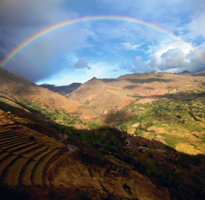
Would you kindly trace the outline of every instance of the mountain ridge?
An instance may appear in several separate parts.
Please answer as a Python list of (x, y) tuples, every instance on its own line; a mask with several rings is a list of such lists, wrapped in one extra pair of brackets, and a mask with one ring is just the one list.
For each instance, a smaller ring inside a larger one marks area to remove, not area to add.
[(52, 108), (52, 110), (63, 110), (70, 113), (75, 112), (82, 112), (82, 116), (83, 116), (85, 112), (85, 116), (90, 115), (96, 116), (96, 114), (87, 106), (88, 107), (82, 106), (79, 102), (71, 100), (60, 94), (56, 92), (51, 91), (46, 88), (41, 87), (37, 85), (30, 80), (14, 74), (4, 69), (0, 70), (0, 96), (5, 99), (12, 101), (14, 101), (14, 103), (19, 103), (22, 101), (25, 103), (29, 104), (33, 103), (40, 106), (45, 109), (46, 109), (46, 107)]
[(82, 85), (81, 83), (73, 83), (69, 85), (58, 86), (47, 84), (42, 84), (38, 86), (49, 89), (50, 91), (57, 92), (60, 94), (64, 95), (68, 94), (72, 92)]
[[(146, 73), (142, 74), (138, 73), (124, 75), (119, 77), (115, 79), (101, 79), (93, 78), (82, 85), (74, 91), (66, 96), (70, 99), (77, 101), (81, 103), (86, 103), (95, 109), (96, 112), (100, 114), (106, 113), (112, 108), (116, 110), (122, 109), (126, 105), (127, 105), (136, 98), (140, 98), (139, 103), (144, 103), (151, 102), (162, 97), (166, 98), (165, 94), (171, 93), (173, 94), (182, 92), (188, 90), (192, 89), (196, 90), (201, 88), (196, 81), (202, 81), (204, 72), (191, 73), (175, 74), (162, 72), (160, 73)], [(109, 99), (114, 103), (109, 104)]]

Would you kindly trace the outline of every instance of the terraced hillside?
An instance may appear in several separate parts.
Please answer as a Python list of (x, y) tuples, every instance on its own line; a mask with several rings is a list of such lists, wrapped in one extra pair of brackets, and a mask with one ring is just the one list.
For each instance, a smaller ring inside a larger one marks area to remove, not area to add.
[[(30, 129), (21, 125), (17, 124), (13, 121), (7, 117), (5, 117), (4, 113), (0, 113), (0, 127), (1, 125), (0, 134), (0, 181), (2, 184), (15, 185), (39, 185), (43, 186), (45, 182), (45, 175), (49, 165), (52, 165), (53, 161), (57, 158), (62, 154), (63, 144), (57, 141), (39, 133), (37, 133)], [(53, 140), (52, 142), (48, 144), (48, 141), (50, 141)]]
[[(80, 130), (70, 127), (61, 126), (62, 133), (70, 135), (65, 137), (63, 143), (49, 137), (35, 130), (30, 129), (28, 124), (32, 121), (8, 112), (0, 111), (0, 181), (2, 185), (15, 186), (8, 189), (17, 188), (17, 193), (20, 188), (29, 191), (33, 199), (41, 198), (39, 199), (51, 199), (49, 195), (53, 195), (50, 191), (56, 191), (59, 195), (61, 190), (65, 194), (63, 199), (78, 198), (81, 193), (87, 190), (91, 199), (103, 199), (112, 194), (108, 199), (171, 199), (171, 197), (178, 197), (173, 199), (187, 199), (191, 200), (203, 195), (203, 176), (200, 175), (196, 177), (196, 173), (201, 173), (201, 169), (192, 168), (191, 178), (183, 157), (174, 170), (155, 161), (155, 154), (151, 155), (143, 155), (136, 149), (135, 153), (126, 146), (126, 140), (127, 135), (124, 132), (124, 137), (121, 137), (123, 132), (113, 128), (106, 128), (87, 130)], [(180, 175), (183, 173), (189, 182), (194, 177), (195, 184), (188, 183), (184, 183)], [(203, 167), (201, 162), (202, 158), (196, 158), (197, 162)], [(172, 160), (162, 164), (173, 165)], [(0, 194), (4, 190), (0, 186)], [(147, 138), (146, 144), (151, 143)], [(167, 150), (173, 151), (172, 147)], [(188, 157), (190, 161), (194, 158)], [(8, 193), (5, 195), (8, 200)], [(80, 149), (74, 153), (75, 149)], [(38, 195), (34, 192), (38, 190)], [(42, 191), (47, 191), (43, 194), (42, 195)], [(179, 177), (175, 183), (176, 177)], [(134, 148), (137, 146), (133, 143)], [(188, 189), (192, 186), (192, 190)]]
[[(169, 200), (169, 193), (166, 189), (158, 190), (152, 182), (138, 173), (132, 170), (130, 166), (126, 164), (120, 165), (116, 163), (109, 157), (97, 151), (92, 147), (78, 140), (65, 137), (64, 143), (66, 143), (67, 147), (63, 143), (42, 134), (27, 127), (22, 122), (26, 119), (19, 117), (19, 118), (8, 112), (0, 112), (0, 182), (2, 186), (8, 185), (10, 189), (6, 191), (13, 191), (12, 188), (17, 188), (17, 193), (23, 188), (28, 191), (34, 198), (42, 197), (42, 191), (46, 191), (42, 199), (50, 199), (50, 190), (60, 192), (57, 189), (61, 188), (64, 192), (66, 194), (65, 199), (69, 199), (71, 196), (75, 198), (79, 196), (83, 191), (88, 190), (92, 200), (93, 199), (100, 199), (107, 197), (105, 196), (116, 194), (110, 199), (117, 199), (118, 195), (124, 199), (143, 199), (143, 195), (150, 199), (162, 199), (165, 195)], [(132, 186), (134, 179), (141, 180), (137, 182)], [(79, 193), (72, 193), (72, 191), (79, 189)], [(113, 177), (113, 173), (117, 173), (117, 178)], [(1, 194), (5, 190), (0, 187)], [(7, 199), (10, 193), (10, 192), (5, 195)], [(146, 192), (148, 187), (150, 191), (149, 193)], [(157, 189), (157, 195), (153, 194)], [(40, 192), (36, 194), (34, 190)], [(135, 190), (137, 186), (139, 190)], [(129, 169), (132, 171), (128, 173)]]

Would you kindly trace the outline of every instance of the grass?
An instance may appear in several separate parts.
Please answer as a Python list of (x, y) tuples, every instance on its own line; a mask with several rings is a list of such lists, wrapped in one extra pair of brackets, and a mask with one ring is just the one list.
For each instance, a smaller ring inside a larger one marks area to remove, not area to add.
[(8, 147), (16, 146), (17, 143), (19, 145), (21, 143), (26, 143), (29, 141), (26, 139), (18, 139), (20, 140), (15, 141), (17, 140), (13, 141), (12, 141), (1, 143), (1, 148), (6, 149)]
[(1, 152), (0, 157), (0, 161), (2, 161), (5, 157), (9, 155), (9, 153), (7, 152)]
[(32, 176), (33, 177), (32, 180), (34, 185), (43, 185), (43, 183), (42, 176), (44, 168), (46, 164), (53, 156), (57, 154), (59, 150), (54, 150), (44, 156), (37, 164), (37, 165), (34, 170)]
[(34, 143), (32, 144), (27, 147), (21, 148), (23, 149), (14, 150), (14, 152), (15, 154), (24, 153), (28, 151), (30, 152), (31, 151), (34, 149), (38, 148), (40, 145), (36, 143)]
[(19, 150), (24, 149), (26, 147), (31, 147), (29, 146), (37, 144), (33, 142), (30, 142), (23, 144), (9, 149), (9, 151), (13, 151), (12, 152), (14, 151), (15, 152)]
[(40, 154), (34, 157), (32, 161), (31, 159), (26, 166), (23, 173), (22, 174), (21, 180), (22, 184), (29, 185), (33, 184), (32, 183), (31, 180), (33, 171), (39, 160), (40, 159), (44, 156), (50, 152), (52, 151), (50, 150), (46, 150), (48, 151), (43, 152)]
[(203, 134), (200, 138), (202, 142), (205, 142), (205, 134)]
[(10, 163), (11, 162), (19, 156), (13, 155), (11, 155), (9, 156), (1, 162), (0, 167), (0, 174)]
[(23, 165), (27, 163), (28, 159), (24, 158), (18, 158), (11, 166), (7, 168), (6, 175), (3, 180), (4, 185), (5, 184), (12, 185), (18, 185), (19, 183), (19, 179), (20, 173), (23, 167)]
[(14, 136), (16, 135), (12, 136), (6, 136), (2, 138), (0, 138), (0, 143), (8, 140), (11, 140), (19, 138), (19, 136)]
[(39, 146), (39, 148), (33, 150), (25, 153), (23, 153), (24, 158), (25, 157), (32, 157), (38, 153), (41, 152), (45, 151), (47, 147), (45, 146)]
[(22, 140), (24, 141), (15, 142), (11, 144), (7, 144), (3, 146), (1, 146), (1, 149), (9, 150), (11, 148), (18, 146), (22, 144), (25, 144), (26, 143), (27, 145), (28, 141), (26, 140)]

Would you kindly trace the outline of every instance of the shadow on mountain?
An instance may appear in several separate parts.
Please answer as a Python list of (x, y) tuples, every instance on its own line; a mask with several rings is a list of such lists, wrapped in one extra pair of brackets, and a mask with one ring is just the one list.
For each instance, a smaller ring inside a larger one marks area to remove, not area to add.
[(51, 91), (56, 92), (62, 95), (65, 95), (71, 93), (76, 90), (76, 89), (82, 85), (81, 83), (72, 83), (72, 84), (65, 86), (56, 86), (47, 84), (39, 85), (39, 87), (46, 88)]
[[(141, 85), (129, 85), (122, 88), (125, 89), (131, 89), (131, 90), (135, 88), (141, 87)], [(149, 87), (143, 87), (142, 89), (152, 90), (155, 88)]]
[[(38, 114), (36, 113), (40, 113), (36, 110), (31, 108), (20, 102), (15, 98), (14, 97), (2, 92), (0, 92), (0, 98), (2, 98), (6, 100), (8, 100), (24, 108), (25, 109), (27, 109), (32, 112)], [(7, 103), (9, 109), (10, 109), (12, 110), (8, 110), (6, 111), (16, 110), (17, 108), (12, 106), (8, 104)], [(0, 105), (1, 104), (5, 106), (6, 104), (5, 102), (0, 101)]]
[[(27, 126), (44, 134), (48, 134), (48, 131), (39, 130), (41, 126), (47, 126), (51, 130), (55, 129), (57, 133), (68, 134), (70, 137), (63, 142), (72, 144), (82, 149), (87, 149), (87, 154), (83, 153), (83, 151), (78, 155), (82, 162), (89, 166), (96, 164), (102, 165), (96, 158), (104, 154), (112, 157), (114, 161), (121, 165), (124, 162), (130, 165), (132, 170), (137, 171), (147, 177), (159, 188), (163, 187), (168, 189), (171, 195), (171, 198), (175, 200), (184, 200), (205, 199), (205, 155), (200, 154), (200, 155), (193, 156), (182, 153), (177, 153), (176, 150), (160, 142), (143, 138), (139, 136), (131, 137), (126, 133), (112, 127), (106, 126), (97, 129), (87, 130), (78, 130), (72, 127), (60, 125), (52, 121), (47, 123), (41, 113), (36, 117), (32, 109), (33, 113), (27, 114), (16, 114), (23, 118), (30, 119), (33, 124)], [(125, 168), (120, 173), (117, 166), (117, 169), (115, 164), (108, 163), (112, 166), (107, 168), (106, 172), (111, 180), (115, 176), (127, 176), (128, 179), (133, 178), (128, 175), (129, 168)], [(0, 109), (14, 113), (17, 108), (4, 102), (0, 101)], [(133, 193), (132, 189), (124, 183), (123, 187), (125, 191), (130, 194)], [(132, 145), (127, 144), (128, 137)], [(105, 158), (104, 163), (106, 166)], [(55, 134), (51, 136), (54, 137)]]
[(129, 85), (122, 88), (124, 89), (128, 89), (132, 90), (132, 89), (140, 87), (140, 85)]
[(150, 95), (152, 94), (148, 95), (150, 96), (146, 95), (147, 96), (138, 94), (130, 95), (130, 96), (143, 99), (144, 98), (153, 99), (157, 99), (164, 98), (176, 100), (176, 99), (180, 98), (180, 100), (184, 101), (191, 100), (195, 98), (201, 97), (205, 97), (205, 92), (201, 91), (203, 92), (197, 93), (191, 92), (193, 93), (185, 92), (177, 92), (173, 94), (169, 94), (167, 93), (163, 95), (156, 95), (158, 94)]
[(124, 79), (99, 79), (102, 81), (106, 83), (112, 82), (123, 81), (123, 80), (129, 82), (134, 83), (138, 83), (142, 84), (145, 83), (160, 82), (167, 82), (165, 83), (169, 82), (173, 82), (174, 81), (170, 79), (154, 78), (138, 79), (132, 78), (128, 79), (126, 78)]
[[(62, 135), (60, 126), (57, 123), (53, 122), (47, 118), (40, 112), (21, 103), (14, 101), (11, 102), (13, 102), (20, 106), (24, 108), (24, 109), (13, 106), (4, 102), (0, 100), (0, 109), (1, 109), (6, 112), (11, 112), (11, 113), (24, 119), (25, 119), (25, 124), (23, 125), (34, 130), (42, 133), (49, 136), (49, 137), (53, 137), (59, 140), (63, 138), (63, 135)], [(27, 123), (27, 122), (29, 120), (33, 123)], [(18, 125), (20, 123), (14, 120)], [(8, 101), (8, 97), (3, 99), (7, 99)], [(12, 100), (9, 98), (10, 102)], [(57, 127), (57, 131), (56, 129)]]
[(201, 72), (199, 73), (191, 74), (191, 76), (205, 76), (205, 72)]
[(149, 87), (143, 87), (143, 89), (153, 90), (155, 88)]
[(8, 100), (18, 104), (19, 103), (16, 98), (13, 97), (3, 92), (0, 92), (0, 97)]

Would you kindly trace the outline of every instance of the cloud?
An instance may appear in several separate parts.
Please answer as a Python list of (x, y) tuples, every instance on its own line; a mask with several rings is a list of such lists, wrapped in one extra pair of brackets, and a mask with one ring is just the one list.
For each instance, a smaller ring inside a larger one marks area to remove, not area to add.
[(136, 67), (140, 66), (140, 63), (142, 59), (142, 57), (137, 56), (134, 61), (134, 63)]
[[(168, 72), (177, 73), (186, 70), (193, 72), (204, 70), (205, 70), (205, 65), (192, 51), (191, 53), (191, 49), (187, 49), (186, 45), (181, 45), (181, 48), (179, 45), (174, 48), (173, 46), (170, 47), (165, 49), (161, 49), (150, 56), (150, 60), (147, 61), (142, 64), (143, 69), (145, 72), (148, 71), (164, 71)], [(204, 47), (200, 49), (201, 53), (201, 54), (205, 55), (205, 43), (202, 47)]]
[(195, 16), (194, 16), (190, 23), (187, 23), (184, 27), (185, 30), (189, 31), (186, 36), (186, 37), (190, 39), (191, 38), (196, 38), (198, 36), (203, 36), (201, 37), (205, 38), (205, 28), (204, 30), (205, 24), (205, 13), (201, 13), (203, 14), (199, 14)]
[[(16, 54), (5, 66), (5, 69), (28, 78), (35, 82), (57, 73), (58, 71), (63, 69), (65, 65), (63, 62), (67, 60), (63, 56), (63, 54), (76, 51), (82, 48), (87, 48), (91, 46), (87, 40), (89, 38), (95, 37), (95, 34), (85, 23), (82, 25), (75, 24), (57, 29), (50, 32), (33, 41)], [(8, 7), (6, 12), (0, 12), (0, 22), (1, 26), (0, 37), (0, 60), (4, 58), (9, 52), (29, 37), (49, 26), (78, 16), (77, 12), (65, 10), (62, 6), (63, 0), (42, 0), (40, 5), (38, 1), (29, 1), (23, 0), (18, 2), (18, 6), (14, 8), (13, 6)], [(11, 4), (14, 5), (15, 1)]]
[[(204, 65), (191, 51), (189, 45), (184, 44), (169, 36), (170, 35), (145, 25), (128, 21), (105, 19), (100, 20), (87, 20), (59, 28), (46, 34), (35, 40), (18, 52), (4, 67), (10, 71), (29, 78), (35, 82), (53, 77), (58, 75), (59, 80), (66, 71), (65, 81), (69, 73), (74, 77), (81, 73), (85, 73), (91, 77), (98, 75), (102, 77), (107, 75), (112, 76), (129, 72), (164, 71), (176, 71), (186, 67), (191, 71), (203, 69)], [(107, 15), (111, 14), (135, 18), (143, 20), (161, 27), (173, 33), (178, 35), (185, 40), (190, 42), (204, 53), (205, 48), (202, 44), (205, 38), (204, 25), (205, 20), (204, 7), (205, 3), (201, 0), (190, 0), (154, 1), (154, 3), (138, 0), (101, 0), (103, 1), (93, 0), (88, 1), (80, 0), (73, 1), (55, 0), (43, 0), (39, 1), (17, 0), (7, 0), (4, 4), (0, 3), (0, 22), (1, 26), (0, 35), (0, 59), (7, 55), (10, 51), (20, 44), (29, 37), (37, 33), (45, 28), (63, 21), (83, 16)], [(120, 70), (116, 72), (108, 73), (113, 70)], [(85, 58), (93, 61), (88, 63)], [(67, 57), (73, 53), (73, 58)]]
[(125, 62), (121, 62), (120, 70), (121, 69), (126, 70), (126, 73), (130, 72), (134, 73), (139, 72), (140, 67), (139, 69), (139, 67), (129, 63)]
[(129, 43), (122, 43), (122, 47), (126, 50), (129, 51), (130, 50), (134, 50), (134, 51), (138, 50), (138, 46), (139, 47), (143, 44), (136, 45), (138, 44), (134, 45), (133, 45)]
[(74, 67), (79, 68), (86, 68), (90, 69), (91, 68), (87, 66), (89, 65), (86, 64), (88, 64), (85, 58), (80, 58), (74, 65)]
[[(149, 57), (150, 58), (142, 63), (142, 56), (137, 56), (134, 60), (134, 65), (133, 65), (128, 62), (122, 62), (121, 64), (121, 68), (127, 70), (127, 71), (136, 73), (137, 72), (166, 72), (177, 73), (186, 70), (193, 72), (205, 70), (205, 63), (200, 60), (193, 52), (191, 46), (188, 44), (177, 41), (173, 42), (167, 41), (164, 44), (162, 43), (158, 45), (153, 46), (149, 46), (149, 49), (147, 50)], [(200, 51), (203, 56), (205, 57), (205, 43), (203, 43), (200, 47), (199, 51)]]
[[(83, 83), (89, 80), (94, 77), (99, 78), (116, 78), (120, 76), (122, 71), (122, 70), (113, 71), (116, 69), (120, 69), (119, 68), (118, 64), (112, 65), (110, 63), (106, 62), (95, 62), (91, 61), (93, 62), (89, 62), (90, 70), (86, 68), (83, 69), (85, 70), (80, 70), (76, 68), (74, 68), (74, 70), (69, 69), (71, 68), (64, 68), (63, 70), (59, 71), (55, 74), (54, 74), (50, 77), (48, 77), (43, 80), (37, 82), (37, 84), (41, 84), (47, 82), (45, 83), (51, 84), (55, 82), (55, 85), (68, 85), (74, 82), (78, 82)], [(69, 75), (69, 80), (68, 78)]]
[(129, 72), (135, 72), (133, 73), (138, 72), (140, 72), (141, 68), (141, 63), (140, 65), (142, 58), (141, 56), (136, 56), (132, 65), (130, 61), (130, 63), (128, 62), (121, 62), (121, 64), (120, 68), (125, 70)]

